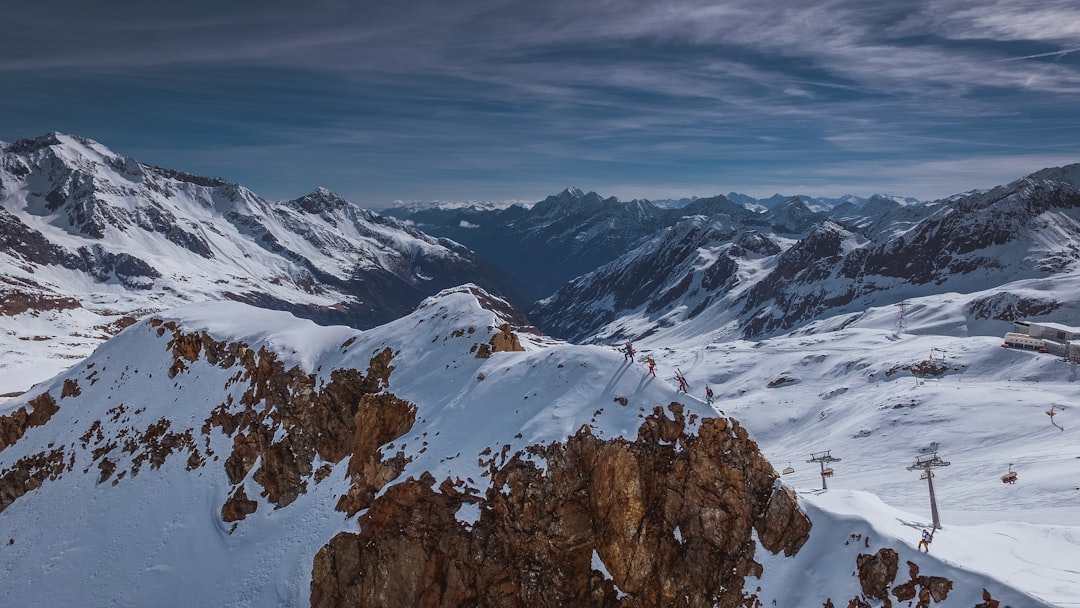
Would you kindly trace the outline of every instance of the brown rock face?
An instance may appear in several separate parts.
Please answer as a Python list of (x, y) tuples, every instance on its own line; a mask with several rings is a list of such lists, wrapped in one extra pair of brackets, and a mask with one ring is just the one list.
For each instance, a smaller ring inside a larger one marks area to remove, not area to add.
[[(883, 601), (883, 608), (890, 608), (893, 604), (888, 595), (888, 585), (893, 583), (898, 570), (898, 555), (892, 548), (882, 548), (875, 555), (861, 554), (856, 559), (858, 576), (865, 597), (852, 598), (848, 608), (870, 607), (864, 598), (869, 597)], [(928, 608), (935, 602), (943, 602), (953, 587), (953, 582), (943, 577), (919, 575), (919, 567), (915, 562), (907, 561), (910, 580), (893, 588), (892, 593), (898, 601), (917, 608)]]
[(1000, 601), (993, 599), (989, 591), (984, 588), (982, 594), (983, 602), (976, 604), (974, 608), (999, 608), (1000, 605)]
[(42, 311), (65, 310), (81, 308), (81, 303), (73, 298), (64, 296), (55, 296), (42, 293), (31, 293), (19, 290), (3, 290), (0, 294), (0, 315), (13, 316), (30, 311), (36, 314)]
[[(761, 573), (750, 532), (756, 527), (771, 550), (796, 551), (806, 539), (811, 522), (798, 509), (793, 496), (773, 487), (776, 474), (738, 423), (724, 419), (702, 419), (696, 434), (687, 431), (681, 405), (672, 403), (666, 412), (659, 407), (647, 418), (635, 440), (594, 438), (587, 426), (563, 443), (533, 447), (498, 465), (489, 459), (491, 486), (483, 497), (462, 481), (445, 480), (436, 491), (434, 478), (427, 474), (388, 487), (359, 518), (359, 533), (340, 533), (318, 552), (313, 565), (311, 603), (315, 607), (348, 606), (418, 607), (439, 606), (742, 606), (746, 600), (742, 592), (744, 576)], [(467, 502), (478, 505), (479, 518), (471, 524), (456, 520), (457, 511)], [(602, 562), (607, 574), (593, 568), (594, 560)]]
[[(351, 455), (350, 471), (353, 487), (338, 506), (351, 514), (367, 506), (369, 498), (405, 467), (403, 454), (384, 462), (378, 447), (409, 431), (415, 420), (415, 406), (382, 391), (388, 384), (393, 354), (388, 347), (372, 356), (366, 376), (355, 369), (333, 370), (330, 382), (316, 390), (316, 377), (295, 367), (287, 369), (274, 353), (263, 349), (254, 352), (244, 344), (217, 342), (205, 334), (184, 334), (173, 322), (152, 321), (160, 335), (172, 330), (169, 346), (173, 353), (170, 377), (183, 373), (202, 356), (210, 363), (224, 368), (239, 367), (238, 373), (229, 381), (248, 384), (237, 405), (230, 401), (217, 407), (203, 425), (202, 432), (207, 435), (216, 427), (233, 439), (233, 446), (223, 465), (234, 488), (222, 515), (235, 521), (254, 511), (253, 502), (238, 487), (249, 476), (264, 489), (261, 495), (279, 508), (287, 506), (307, 490), (308, 480), (313, 478), (316, 457), (334, 464)], [(252, 473), (256, 461), (262, 465)]]
[(783, 550), (785, 556), (794, 555), (808, 539), (811, 522), (798, 508), (794, 491), (786, 487), (781, 487), (778, 491), (774, 492), (767, 505), (764, 517), (755, 524), (762, 545), (770, 552), (777, 553)]
[(523, 351), (525, 350), (520, 343), (518, 336), (512, 330), (510, 324), (504, 324), (497, 328), (501, 331), (493, 335), (490, 341), (493, 352), (499, 352)]
[(0, 416), (0, 451), (17, 442), (24, 434), (28, 428), (43, 425), (60, 409), (55, 400), (49, 393), (42, 393), (29, 402), (33, 409), (29, 413), (25, 407), (21, 407), (10, 414), (5, 416)]
[(4, 510), (16, 500), (31, 491), (38, 488), (47, 480), (56, 480), (64, 471), (69, 470), (69, 466), (65, 461), (64, 448), (60, 447), (21, 458), (8, 469), (0, 472), (0, 511)]
[(919, 566), (913, 562), (908, 561), (910, 581), (897, 586), (893, 590), (893, 595), (901, 602), (910, 601), (918, 597), (917, 608), (928, 608), (932, 602), (940, 602), (946, 599), (953, 586), (952, 581), (943, 577), (919, 575)]
[(401, 451), (392, 458), (385, 461), (379, 447), (407, 433), (415, 422), (416, 406), (387, 393), (377, 394), (366, 394), (361, 397), (358, 410), (354, 418), (354, 428), (359, 431), (354, 434), (348, 471), (352, 482), (349, 492), (339, 500), (337, 508), (351, 516), (369, 506), (375, 494), (386, 484), (400, 475), (408, 461)]
[(877, 599), (888, 601), (888, 585), (893, 582), (898, 570), (898, 554), (892, 548), (882, 548), (875, 555), (860, 554), (856, 561), (858, 572), (858, 576), (864, 595)]

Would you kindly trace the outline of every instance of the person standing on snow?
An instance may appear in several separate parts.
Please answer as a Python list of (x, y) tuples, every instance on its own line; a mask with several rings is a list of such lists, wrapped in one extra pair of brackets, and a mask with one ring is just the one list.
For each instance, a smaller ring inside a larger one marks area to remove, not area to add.
[(928, 553), (930, 543), (932, 542), (933, 534), (925, 529), (922, 529), (922, 537), (918, 544), (917, 549), (922, 549)]
[(655, 369), (655, 362), (651, 356), (644, 359), (645, 363), (647, 363), (648, 367), (648, 373), (654, 377), (656, 376)]
[(713, 404), (714, 394), (710, 386), (707, 383), (706, 388), (706, 401), (707, 405), (711, 406)]
[(679, 385), (678, 390), (679, 392), (688, 393), (688, 387), (687, 382), (685, 378), (681, 373), (681, 371), (677, 369), (675, 378)]
[(624, 360), (634, 361), (634, 355), (636, 351), (630, 341), (626, 341), (623, 348), (624, 356)]

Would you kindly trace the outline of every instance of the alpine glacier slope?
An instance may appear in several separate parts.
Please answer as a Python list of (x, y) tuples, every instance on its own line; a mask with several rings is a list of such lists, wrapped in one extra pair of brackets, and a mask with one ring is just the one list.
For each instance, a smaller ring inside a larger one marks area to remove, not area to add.
[[(701, 401), (707, 381), (718, 394), (714, 407), (741, 421), (777, 469), (790, 461), (797, 472), (782, 477), (814, 520), (808, 543), (792, 557), (755, 552), (765, 567), (760, 579), (747, 577), (745, 590), (767, 605), (819, 607), (829, 598), (838, 606), (863, 593), (854, 571), (856, 555), (885, 547), (918, 564), (921, 574), (945, 577), (955, 585), (941, 607), (972, 607), (985, 589), (1005, 606), (1067, 606), (1080, 604), (1080, 574), (1073, 559), (1080, 553), (1080, 451), (1074, 406), (1076, 368), (1045, 355), (1002, 349), (994, 338), (930, 333), (932, 303), (949, 312), (947, 301), (929, 302), (908, 320), (909, 334), (884, 325), (887, 311), (871, 311), (856, 328), (823, 322), (816, 330), (752, 342), (675, 341), (659, 334), (638, 343), (638, 364), (607, 346), (578, 346), (518, 331), (523, 351), (474, 354), (509, 318), (481, 305), (489, 296), (467, 287), (428, 300), (412, 314), (370, 330), (318, 326), (290, 315), (231, 302), (189, 305), (135, 324), (98, 348), (86, 361), (2, 405), (0, 416), (11, 417), (19, 408), (46, 409), (38, 397), (48, 391), (59, 407), (51, 417), (0, 451), (0, 479), (9, 480), (16, 464), (44, 455), (35, 465), (49, 472), (0, 510), (0, 597), (5, 605), (166, 605), (179, 599), (194, 606), (308, 606), (315, 555), (338, 532), (356, 529), (356, 521), (334, 507), (349, 485), (349, 461), (314, 459), (315, 474), (291, 502), (275, 502), (256, 474), (236, 483), (229, 476), (240, 463), (229, 455), (242, 441), (225, 433), (220, 413), (250, 400), (257, 411), (270, 405), (272, 396), (246, 393), (246, 376), (206, 356), (191, 356), (189, 336), (204, 332), (214, 340), (247, 345), (219, 356), (255, 356), (251, 373), (258, 377), (272, 358), (314, 375), (316, 390), (331, 385), (343, 369), (371, 369), (378, 354), (391, 348), (389, 391), (417, 406), (415, 425), (379, 453), (401, 452), (406, 462), (396, 478), (468, 479), (482, 489), (489, 482), (484, 459), (566, 439), (587, 424), (597, 438), (634, 437), (650, 409), (678, 400), (696, 419), (718, 415)], [(904, 467), (932, 448), (953, 464), (934, 472), (943, 525), (927, 555), (914, 550), (920, 528), (929, 524), (925, 482)], [(824, 492), (808, 455), (827, 449), (840, 459)], [(243, 519), (225, 523), (222, 507), (241, 488), (256, 506)], [(939, 355), (946, 372), (917, 381), (906, 367)], [(690, 380), (691, 395), (677, 394), (670, 376), (679, 368)], [(1060, 431), (1042, 413), (1052, 402), (1063, 406)], [(475, 524), (475, 507), (464, 503), (456, 516), (463, 527)], [(1016, 486), (997, 480), (1011, 462), (1021, 476)], [(639, 360), (649, 354), (659, 362), (657, 378), (649, 377)], [(594, 559), (595, 569), (610, 580), (610, 565)], [(543, 467), (543, 457), (521, 455)]]
[[(143, 164), (84, 138), (56, 133), (3, 145), (0, 149), (0, 353), (0, 394), (17, 393), (89, 354), (101, 340), (146, 314), (191, 302), (230, 299), (292, 312), (319, 322), (369, 327), (396, 318), (441, 289), (467, 282), (499, 283), (473, 254), (454, 242), (429, 237), (397, 221), (360, 208), (321, 187), (298, 200), (270, 202), (238, 184)], [(41, 370), (21, 363), (39, 351), (50, 355)]]

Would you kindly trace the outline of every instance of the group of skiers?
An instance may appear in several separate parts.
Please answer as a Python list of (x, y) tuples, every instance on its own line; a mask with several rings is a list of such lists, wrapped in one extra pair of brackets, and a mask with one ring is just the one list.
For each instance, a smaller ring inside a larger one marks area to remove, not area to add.
[[(620, 349), (624, 354), (624, 361), (635, 362), (634, 356), (637, 352), (631, 341), (626, 341)], [(688, 382), (682, 372), (677, 367), (674, 379), (678, 385), (678, 391), (688, 394), (689, 390)], [(648, 356), (642, 361), (648, 365), (648, 372), (651, 376), (656, 377), (656, 361), (650, 356)], [(706, 383), (705, 392), (705, 399), (707, 404), (711, 406), (713, 404), (714, 394), (710, 386)]]

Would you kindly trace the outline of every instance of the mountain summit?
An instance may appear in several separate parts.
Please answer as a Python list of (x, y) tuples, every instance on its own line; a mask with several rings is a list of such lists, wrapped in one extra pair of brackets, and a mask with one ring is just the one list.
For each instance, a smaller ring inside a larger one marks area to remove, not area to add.
[[(86, 356), (102, 334), (110, 334), (139, 317), (188, 302), (229, 299), (290, 312), (322, 322), (368, 327), (398, 317), (441, 288), (472, 281), (497, 286), (498, 281), (471, 252), (454, 243), (429, 237), (402, 223), (360, 208), (324, 188), (283, 204), (267, 201), (240, 185), (143, 164), (92, 141), (56, 132), (46, 136), (7, 144), (0, 151), (0, 293), (4, 313), (0, 318), (11, 349), (25, 350), (25, 340), (66, 344), (60, 351)], [(43, 315), (57, 317), (50, 329), (28, 320)]]

